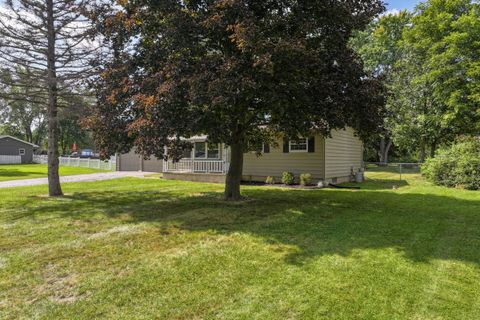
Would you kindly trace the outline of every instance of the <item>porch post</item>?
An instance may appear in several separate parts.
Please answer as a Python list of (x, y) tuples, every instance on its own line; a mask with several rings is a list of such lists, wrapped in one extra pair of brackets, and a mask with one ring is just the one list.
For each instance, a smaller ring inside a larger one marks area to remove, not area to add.
[(192, 174), (195, 170), (194, 171), (195, 161), (195, 142), (193, 142), (193, 146), (191, 152), (191, 156), (189, 169)]
[(164, 156), (162, 160), (163, 160), (163, 167), (162, 172), (168, 172), (168, 159), (166, 160), (165, 161), (167, 153), (167, 148), (168, 147), (164, 146), (164, 152), (163, 156)]
[(229, 154), (229, 149), (228, 147), (224, 142), (223, 147), (224, 152), (223, 159), (223, 173), (229, 172), (228, 171), (229, 167), (229, 163), (230, 159), (229, 160), (230, 155)]

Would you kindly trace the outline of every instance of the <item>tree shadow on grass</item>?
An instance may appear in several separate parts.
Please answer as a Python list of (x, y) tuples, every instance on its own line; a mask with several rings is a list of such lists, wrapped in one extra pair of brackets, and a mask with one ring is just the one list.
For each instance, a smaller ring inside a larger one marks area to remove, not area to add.
[(342, 185), (345, 186), (351, 186), (358, 187), (363, 190), (390, 190), (399, 189), (404, 187), (409, 186), (409, 184), (406, 180), (384, 179), (372, 179), (371, 178), (367, 179), (367, 183), (346, 183)]
[(30, 171), (26, 172), (24, 171), (20, 171), (16, 169), (11, 169), (5, 170), (0, 168), (0, 177), (20, 177), (29, 176), (42, 175), (46, 175), (46, 173), (44, 172), (40, 172)]
[(172, 225), (187, 231), (214, 231), (220, 234), (247, 233), (259, 238), (267, 244), (283, 245), (297, 250), (286, 252), (285, 258), (288, 263), (301, 264), (317, 256), (328, 255), (350, 256), (357, 250), (391, 248), (400, 252), (407, 258), (415, 261), (428, 262), (434, 259), (448, 259), (480, 264), (480, 201), (462, 199), (430, 194), (402, 194), (391, 191), (309, 190), (285, 190), (274, 188), (248, 187), (243, 190), (250, 200), (238, 203), (223, 202), (220, 191), (189, 193), (189, 187), (185, 184), (185, 192), (160, 189), (140, 191), (106, 191), (78, 192), (65, 197), (68, 203), (51, 202), (47, 201), (17, 215), (16, 218), (31, 217), (47, 213), (78, 219), (82, 219), (101, 214), (112, 218), (126, 216), (129, 223), (149, 222), (163, 233)]

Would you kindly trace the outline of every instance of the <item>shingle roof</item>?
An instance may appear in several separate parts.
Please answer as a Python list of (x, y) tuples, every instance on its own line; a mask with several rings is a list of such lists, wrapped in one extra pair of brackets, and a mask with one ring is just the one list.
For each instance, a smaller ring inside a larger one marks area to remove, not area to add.
[(13, 139), (26, 144), (33, 146), (34, 148), (38, 148), (39, 146), (34, 144), (17, 138), (12, 136), (6, 135), (0, 135), (0, 140), (6, 138), (8, 138)]

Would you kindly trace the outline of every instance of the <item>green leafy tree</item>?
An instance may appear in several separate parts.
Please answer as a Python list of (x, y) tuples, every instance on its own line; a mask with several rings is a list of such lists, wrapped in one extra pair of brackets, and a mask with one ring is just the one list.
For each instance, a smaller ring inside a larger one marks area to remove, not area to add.
[(417, 96), (416, 103), (415, 109), (422, 110), (418, 113), (422, 129), (420, 133), (420, 161), (424, 157), (426, 145), (430, 145), (432, 157), (439, 143), (450, 142), (459, 134), (478, 134), (480, 130), (479, 124), (480, 114), (479, 104), (480, 82), (480, 49), (478, 42), (480, 35), (480, 7), (478, 3), (468, 0), (432, 0), (419, 4), (416, 14), (412, 19), (412, 25), (404, 33), (404, 44), (409, 55), (404, 61), (403, 66), (407, 68), (411, 67), (415, 68), (408, 77), (408, 82), (412, 84), (411, 96)]
[[(46, 107), (47, 102), (45, 98), (45, 92), (36, 88), (35, 78), (32, 74), (37, 72), (29, 68), (19, 67), (13, 71), (14, 75), (8, 70), (4, 70), (0, 75), (2, 86), (0, 93), (0, 120), (12, 127), (16, 127), (20, 138), (33, 143), (38, 142), (34, 134), (35, 127), (43, 126), (46, 120)], [(19, 82), (11, 80), (15, 77), (19, 78)]]
[(361, 56), (367, 70), (375, 76), (382, 78), (389, 93), (386, 105), (387, 112), (384, 121), (383, 130), (377, 135), (366, 141), (368, 145), (373, 146), (378, 156), (380, 162), (387, 163), (390, 151), (397, 134), (398, 134), (397, 125), (406, 117), (399, 114), (406, 111), (401, 108), (399, 103), (398, 84), (398, 76), (399, 64), (405, 52), (401, 43), (404, 29), (409, 23), (412, 15), (407, 11), (402, 11), (398, 13), (385, 15), (374, 21), (370, 24), (366, 30), (357, 32), (351, 41), (351, 45)]
[[(263, 1), (243, 0), (173, 0), (158, 2), (138, 0), (120, 3), (121, 7), (104, 5), (94, 13), (99, 28), (113, 49), (111, 59), (98, 62), (104, 67), (102, 77), (96, 82), (98, 103), (88, 124), (92, 130), (104, 156), (129, 150), (133, 145), (145, 156), (179, 158), (185, 145), (183, 139), (198, 134), (206, 134), (212, 142), (224, 142), (230, 146), (231, 162), (226, 178), (225, 199), (239, 200), (243, 163), (243, 154), (252, 146), (282, 134), (292, 137), (307, 136), (316, 132), (328, 135), (332, 129), (353, 126), (362, 137), (376, 130), (381, 119), (384, 101), (382, 85), (375, 79), (367, 76), (360, 60), (348, 44), (353, 31), (364, 28), (374, 17), (384, 10), (381, 0), (326, 1), (310, 0), (304, 1), (282, 0)], [(169, 154), (163, 152), (168, 146)]]
[(433, 91), (433, 84), (422, 79), (422, 75), (428, 71), (424, 62), (424, 56), (416, 52), (406, 49), (404, 56), (398, 64), (398, 71), (395, 75), (391, 88), (391, 100), (394, 101), (395, 111), (394, 118), (391, 118), (390, 126), (395, 144), (401, 148), (403, 152), (418, 155), (418, 162), (424, 162), (427, 152), (427, 147), (431, 146), (431, 156), (434, 156), (435, 150), (438, 144), (452, 140), (454, 136), (452, 128), (442, 125), (442, 118), (445, 113), (445, 104), (440, 100), (434, 98)]
[(20, 129), (13, 125), (9, 124), (2, 124), (0, 127), (0, 135), (9, 135), (21, 139), (23, 138), (23, 134), (20, 130)]
[(87, 116), (88, 106), (92, 104), (91, 98), (87, 96), (78, 96), (72, 97), (63, 103), (68, 104), (68, 108), (61, 108), (59, 114), (59, 123), (58, 127), (59, 133), (59, 148), (62, 154), (64, 155), (72, 151), (71, 148), (75, 142), (78, 148), (91, 147), (93, 144), (90, 133), (82, 126), (82, 120)]
[(417, 153), (419, 161), (423, 162), (430, 147), (430, 156), (434, 157), (436, 148), (442, 144), (452, 142), (459, 134), (479, 134), (479, 98), (480, 87), (479, 48), (480, 26), (479, 3), (467, 0), (430, 0), (419, 4), (413, 14), (406, 12), (385, 16), (376, 21), (365, 32), (361, 32), (352, 40), (352, 45), (362, 57), (368, 69), (375, 74), (384, 76), (389, 95), (387, 103), (387, 116), (385, 120), (385, 131), (381, 134), (380, 143), (376, 143), (380, 160), (388, 158), (382, 155), (392, 143), (406, 153)]
[[(3, 78), (2, 90), (0, 92), (0, 119), (4, 123), (2, 131), (8, 134), (42, 146), (48, 135), (47, 120), (47, 92), (36, 84), (38, 80), (38, 75), (33, 74), (37, 71), (26, 68), (18, 67), (14, 76), (6, 69), (0, 76)], [(80, 145), (91, 145), (92, 143), (87, 132), (82, 127), (80, 123), (81, 119), (85, 117), (88, 105), (92, 99), (86, 91), (84, 95), (76, 94), (65, 86), (64, 93), (58, 99), (58, 145), (64, 155), (69, 147), (75, 142)], [(17, 77), (17, 81), (12, 80)]]

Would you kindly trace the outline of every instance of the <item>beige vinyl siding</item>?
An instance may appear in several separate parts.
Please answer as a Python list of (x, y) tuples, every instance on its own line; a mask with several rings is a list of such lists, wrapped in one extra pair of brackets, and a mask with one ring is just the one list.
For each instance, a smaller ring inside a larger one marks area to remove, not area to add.
[(354, 129), (348, 128), (345, 130), (337, 130), (332, 132), (332, 138), (327, 138), (325, 141), (325, 167), (326, 179), (344, 177), (350, 176), (352, 166), (356, 171), (362, 166), (363, 152), (363, 145), (360, 139), (354, 135)]
[(283, 153), (283, 141), (280, 139), (277, 146), (270, 146), (270, 153), (264, 153), (258, 158), (255, 153), (249, 153), (245, 154), (244, 159), (243, 176), (247, 179), (252, 176), (255, 181), (255, 177), (262, 177), (271, 176), (279, 178), (285, 170), (293, 173), (297, 176), (302, 173), (310, 173), (314, 179), (323, 179), (324, 159), (324, 140), (322, 136), (315, 136), (315, 153), (301, 152), (297, 152)]

